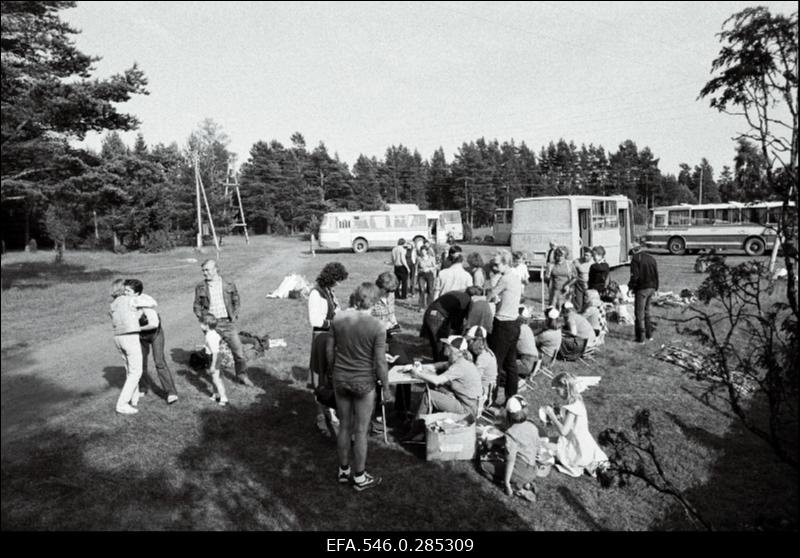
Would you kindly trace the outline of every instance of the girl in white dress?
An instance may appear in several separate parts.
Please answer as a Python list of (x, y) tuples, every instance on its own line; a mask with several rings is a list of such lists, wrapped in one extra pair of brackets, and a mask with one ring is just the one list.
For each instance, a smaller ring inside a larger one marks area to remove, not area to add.
[(559, 471), (574, 477), (580, 477), (584, 471), (591, 475), (595, 475), (595, 470), (607, 462), (608, 458), (599, 446), (589, 431), (587, 411), (579, 391), (576, 377), (569, 373), (561, 373), (552, 380), (552, 387), (565, 402), (557, 416), (552, 406), (545, 407), (545, 412), (559, 433), (556, 452), (556, 466)]

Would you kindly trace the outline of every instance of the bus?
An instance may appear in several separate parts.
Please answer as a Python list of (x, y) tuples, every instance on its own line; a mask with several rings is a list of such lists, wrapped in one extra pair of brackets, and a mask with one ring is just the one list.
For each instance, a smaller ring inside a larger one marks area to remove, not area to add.
[(511, 250), (523, 252), (528, 269), (540, 269), (544, 267), (550, 242), (567, 247), (570, 259), (577, 258), (582, 247), (603, 246), (606, 252), (606, 260), (611, 267), (630, 263), (629, 250), (633, 240), (632, 201), (624, 196), (551, 196), (544, 197), (516, 199), (513, 204), (511, 235)]
[(448, 235), (452, 235), (453, 239), (459, 241), (464, 239), (464, 232), (461, 214), (459, 210), (426, 210), (425, 212), (429, 219), (437, 219), (439, 224), (438, 228), (443, 230), (444, 238), (445, 242)]
[[(746, 203), (731, 202), (716, 204), (683, 204), (653, 208), (650, 212), (647, 231), (642, 242), (648, 248), (665, 249), (673, 254), (696, 253), (702, 250), (727, 250), (742, 251), (751, 256), (759, 256), (774, 246), (782, 216), (782, 202), (766, 202)], [(795, 207), (793, 201), (790, 206)]]
[(513, 208), (497, 208), (494, 213), (493, 232), (493, 239), (495, 244), (507, 245), (510, 243), (512, 224), (513, 212)]
[(319, 247), (325, 249), (351, 249), (358, 254), (367, 252), (370, 248), (389, 247), (395, 246), (400, 238), (419, 243), (426, 239), (434, 241), (430, 236), (426, 213), (419, 210), (395, 210), (388, 211), (367, 211), (333, 212), (324, 214), (319, 230)]

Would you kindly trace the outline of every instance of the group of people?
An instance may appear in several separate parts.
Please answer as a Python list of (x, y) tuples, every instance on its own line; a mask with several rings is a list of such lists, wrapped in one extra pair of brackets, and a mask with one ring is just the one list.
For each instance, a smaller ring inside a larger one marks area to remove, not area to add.
[[(116, 405), (116, 411), (121, 414), (131, 415), (137, 413), (140, 398), (145, 395), (150, 387), (164, 396), (168, 405), (178, 401), (177, 389), (164, 354), (164, 330), (161, 318), (157, 311), (157, 302), (151, 297), (143, 293), (143, 283), (137, 279), (117, 279), (112, 282), (110, 294), (112, 298), (110, 313), (115, 343), (123, 359), (126, 372), (126, 378)], [(228, 400), (220, 369), (220, 347), (222, 339), (227, 343), (233, 356), (237, 382), (250, 387), (254, 385), (246, 373), (246, 359), (236, 323), (240, 308), (240, 299), (235, 283), (223, 280), (219, 274), (216, 260), (209, 259), (200, 264), (204, 279), (196, 285), (193, 309), (204, 335), (204, 352), (207, 356), (206, 365), (212, 385), (212, 399), (221, 406), (227, 406)], [(151, 349), (156, 366), (157, 378), (148, 373), (147, 361)]]

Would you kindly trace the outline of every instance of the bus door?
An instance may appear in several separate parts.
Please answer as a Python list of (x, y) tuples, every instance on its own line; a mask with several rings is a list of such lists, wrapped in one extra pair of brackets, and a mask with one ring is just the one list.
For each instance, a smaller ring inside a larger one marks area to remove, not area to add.
[[(579, 236), (581, 240), (581, 245), (584, 247), (591, 247), (591, 227), (590, 208), (585, 209), (578, 209), (578, 214)], [(575, 254), (577, 259), (581, 254)]]
[(437, 219), (436, 234), (434, 242), (437, 244), (446, 244), (448, 236), (448, 229), (446, 223), (442, 214), (441, 213)]
[(620, 252), (619, 250), (620, 263), (625, 263), (628, 259), (628, 254), (630, 243), (630, 233), (629, 212), (628, 208), (622, 209), (622, 208), (618, 210), (618, 216), (620, 239)]

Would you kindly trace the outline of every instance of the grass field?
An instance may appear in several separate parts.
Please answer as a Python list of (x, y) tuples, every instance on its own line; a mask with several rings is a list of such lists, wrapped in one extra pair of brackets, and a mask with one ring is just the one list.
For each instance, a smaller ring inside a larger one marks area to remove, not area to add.
[[(326, 261), (342, 261), (351, 275), (337, 290), (342, 301), (355, 286), (388, 269), (388, 252), (309, 254), (307, 244), (294, 239), (255, 237), (249, 247), (232, 241), (219, 259), (222, 275), (236, 281), (244, 302), (240, 329), (286, 339), (288, 347), (271, 350), (247, 370), (258, 388), (245, 388), (228, 382), (232, 406), (223, 410), (208, 403), (208, 382), (187, 367), (187, 355), (202, 338), (191, 310), (193, 285), (200, 280), (199, 262), (203, 257), (187, 247), (162, 254), (67, 253), (67, 266), (53, 266), (51, 253), (4, 255), (2, 263), (2, 529), (479, 530), (656, 530), (695, 529), (678, 505), (640, 485), (604, 490), (590, 477), (573, 479), (554, 472), (539, 483), (539, 501), (534, 505), (507, 496), (476, 473), (471, 462), (427, 463), (418, 449), (372, 437), (367, 468), (385, 478), (379, 488), (360, 494), (335, 483), (336, 459), (334, 443), (315, 432), (315, 406), (306, 381), (310, 335), (304, 300), (265, 300), (287, 273), (299, 272), (312, 282)], [(725, 415), (698, 400), (704, 386), (650, 355), (660, 344), (689, 344), (663, 319), (668, 312), (655, 309), (661, 320), (654, 345), (633, 345), (631, 327), (613, 325), (596, 367), (560, 362), (558, 369), (603, 376), (602, 383), (584, 394), (594, 435), (605, 428), (628, 429), (637, 408), (650, 408), (667, 472), (706, 518), (718, 529), (797, 528), (797, 475), (774, 458), (769, 449)], [(113, 345), (108, 317), (108, 285), (113, 277), (139, 277), (160, 305), (167, 338), (167, 354), (182, 399), (172, 407), (150, 395), (140, 403), (141, 413), (131, 418), (112, 413), (123, 378), (122, 362)], [(658, 256), (663, 291), (697, 287), (703, 277), (692, 272), (693, 257)], [(415, 334), (422, 316), (413, 305), (397, 304), (398, 319), (410, 336)], [(528, 395), (532, 409), (551, 401), (551, 391), (541, 377), (537, 389)], [(619, 283), (627, 282), (628, 268), (617, 268), (612, 274)], [(532, 283), (525, 294), (538, 301), (539, 283)], [(488, 255), (492, 246), (464, 247)]]

